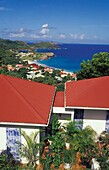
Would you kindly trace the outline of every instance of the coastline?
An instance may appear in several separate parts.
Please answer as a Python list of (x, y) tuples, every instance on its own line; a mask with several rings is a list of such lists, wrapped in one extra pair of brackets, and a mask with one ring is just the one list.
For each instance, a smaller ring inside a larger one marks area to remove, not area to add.
[[(28, 63), (31, 64), (35, 64), (39, 66), (47, 67), (58, 70), (62, 70), (64, 68), (59, 68), (53, 67), (40, 63), (41, 60), (28, 60)], [(65, 70), (65, 68), (63, 72), (68, 73), (74, 74), (73, 73), (72, 71)]]
[(41, 60), (48, 60), (53, 57), (55, 57), (55, 54), (52, 52), (45, 52), (47, 53), (43, 53), (42, 58), (41, 56), (38, 60), (40, 61)]

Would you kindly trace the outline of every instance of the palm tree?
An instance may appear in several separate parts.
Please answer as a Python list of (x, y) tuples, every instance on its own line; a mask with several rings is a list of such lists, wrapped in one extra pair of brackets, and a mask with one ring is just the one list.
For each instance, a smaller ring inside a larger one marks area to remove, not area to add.
[(78, 163), (78, 154), (82, 155), (79, 158), (81, 157), (81, 159), (79, 163), (88, 164), (89, 164), (93, 156), (95, 156), (96, 150), (96, 146), (95, 142), (96, 132), (89, 126), (85, 127), (87, 128), (82, 129), (79, 126), (77, 127), (75, 122), (71, 122), (64, 127), (65, 131), (66, 139), (68, 143), (69, 141), (70, 145), (70, 150), (71, 150), (73, 154), (71, 155), (73, 155), (72, 159), (73, 163), (74, 164)]
[(34, 134), (33, 131), (30, 135), (30, 136), (26, 134), (26, 133), (25, 131), (21, 131), (21, 134), (24, 138), (26, 142), (26, 145), (22, 143), (20, 143), (21, 147), (20, 152), (21, 150), (21, 155), (26, 158), (27, 158), (28, 162), (28, 165), (31, 166), (36, 166), (36, 161), (38, 161), (39, 157), (38, 155), (39, 153), (40, 144), (37, 143), (37, 137), (39, 132), (37, 130)]

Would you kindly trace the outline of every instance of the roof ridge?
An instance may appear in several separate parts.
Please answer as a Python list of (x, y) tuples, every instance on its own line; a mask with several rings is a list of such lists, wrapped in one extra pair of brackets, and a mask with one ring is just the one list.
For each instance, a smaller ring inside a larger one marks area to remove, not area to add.
[[(37, 112), (39, 117), (40, 117), (42, 121), (45, 121), (40, 115), (36, 108), (34, 108), (28, 100), (14, 87), (16, 86), (12, 86), (14, 85), (8, 80), (10, 79), (7, 79), (7, 76), (3, 76), (4, 80), (5, 78), (6, 83), (8, 83), (13, 91), (18, 94), (18, 95), (29, 108), (31, 110), (32, 108), (32, 112), (35, 117), (36, 117), (36, 114), (33, 112)], [(29, 104), (29, 105), (28, 106), (28, 104)]]

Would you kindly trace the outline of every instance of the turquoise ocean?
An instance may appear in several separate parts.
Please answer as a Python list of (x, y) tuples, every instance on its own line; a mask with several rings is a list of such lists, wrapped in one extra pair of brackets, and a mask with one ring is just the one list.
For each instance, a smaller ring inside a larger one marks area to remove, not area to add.
[(83, 60), (88, 61), (86, 60), (91, 60), (93, 56), (95, 53), (104, 52), (109, 52), (109, 45), (104, 45), (86, 44), (59, 44), (60, 48), (61, 49), (39, 49), (36, 51), (41, 52), (53, 52), (55, 55), (55, 57), (51, 58), (48, 60), (46, 60), (38, 61), (38, 63), (46, 65), (50, 67), (61, 69), (63, 69), (70, 72), (77, 71), (80, 69), (81, 69), (80, 64), (81, 62), (82, 64)]

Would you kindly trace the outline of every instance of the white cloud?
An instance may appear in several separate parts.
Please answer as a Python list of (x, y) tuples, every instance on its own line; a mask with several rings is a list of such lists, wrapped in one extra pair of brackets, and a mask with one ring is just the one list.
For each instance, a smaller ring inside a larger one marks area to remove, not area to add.
[(52, 36), (50, 35), (42, 35), (41, 38), (52, 38)]
[(25, 29), (21, 28), (20, 27), (19, 32), (24, 32), (24, 30)]
[(78, 33), (74, 34), (70, 33), (70, 35), (69, 33), (70, 37), (76, 40), (78, 40), (76, 39), (82, 40), (86, 38), (85, 35), (86, 34), (76, 34)]
[(20, 38), (25, 37), (25, 33), (23, 32), (21, 33), (11, 33), (10, 32), (9, 37), (13, 38), (11, 37), (15, 37)]
[(49, 33), (49, 29), (48, 28), (44, 28), (39, 32), (42, 34), (47, 34), (48, 31)]
[(13, 10), (8, 8), (3, 7), (0, 7), (0, 11), (9, 10)]
[(0, 10), (5, 10), (5, 8), (4, 7), (0, 7)]
[(48, 38), (52, 38), (52, 36), (44, 34), (44, 35), (31, 34), (29, 37), (29, 38), (38, 39)]
[(28, 37), (30, 38), (32, 38), (35, 39), (33, 38), (38, 39), (41, 37), (39, 35), (33, 34)]
[(66, 38), (65, 34), (60, 34), (60, 38)]
[(70, 35), (73, 39), (77, 39), (78, 35), (76, 34), (74, 34), (70, 33)]
[(95, 35), (92, 37), (95, 39), (99, 38)]
[(43, 26), (42, 24), (42, 28), (47, 28), (48, 26), (48, 24), (44, 24)]
[(85, 34), (81, 34), (79, 37), (80, 40), (83, 40), (85, 38)]

